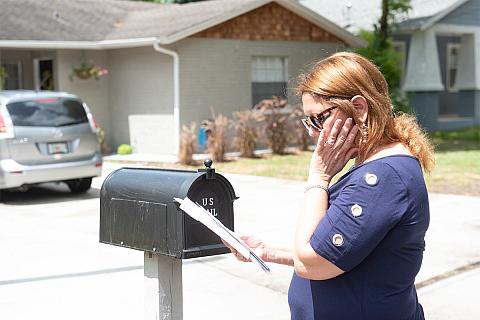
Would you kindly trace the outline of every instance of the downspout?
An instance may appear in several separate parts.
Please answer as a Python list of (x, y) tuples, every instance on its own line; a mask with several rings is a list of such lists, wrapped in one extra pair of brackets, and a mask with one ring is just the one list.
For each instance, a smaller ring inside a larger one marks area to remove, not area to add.
[(179, 145), (180, 120), (179, 105), (180, 107), (179, 69), (179, 56), (177, 52), (163, 48), (158, 43), (154, 43), (153, 46), (156, 51), (165, 54), (172, 56), (173, 60), (173, 77), (174, 81), (173, 85), (174, 95), (174, 108), (173, 112), (174, 124), (174, 137), (173, 135), (174, 143), (174, 155), (178, 155)]

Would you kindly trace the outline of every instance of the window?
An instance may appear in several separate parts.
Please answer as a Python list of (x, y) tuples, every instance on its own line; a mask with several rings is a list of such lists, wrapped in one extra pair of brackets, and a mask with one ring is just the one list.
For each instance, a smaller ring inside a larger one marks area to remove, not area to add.
[(401, 41), (394, 41), (393, 45), (396, 52), (398, 52), (400, 56), (399, 66), (401, 74), (400, 75), (400, 85), (403, 86), (405, 76), (406, 64), (406, 46), (405, 42)]
[(13, 124), (17, 126), (36, 126), (57, 127), (84, 123), (88, 123), (88, 119), (83, 106), (80, 101), (71, 99), (57, 98), (43, 98), (35, 100), (10, 103), (7, 105), (7, 109), (12, 119)]
[(271, 98), (273, 96), (279, 96), (286, 97), (287, 71), (287, 66), (288, 60), (284, 57), (275, 57), (257, 56), (252, 58), (251, 70), (252, 78), (252, 106), (265, 99)]
[(458, 63), (460, 44), (458, 43), (447, 43), (446, 66), (446, 85), (448, 91), (456, 91), (455, 87), (456, 75), (457, 75)]
[(3, 86), (2, 88), (6, 90), (11, 90), (22, 89), (21, 82), (21, 64), (22, 63), (19, 62), (15, 63), (2, 63), (1, 65), (4, 69), (6, 73), (6, 77), (4, 80)]

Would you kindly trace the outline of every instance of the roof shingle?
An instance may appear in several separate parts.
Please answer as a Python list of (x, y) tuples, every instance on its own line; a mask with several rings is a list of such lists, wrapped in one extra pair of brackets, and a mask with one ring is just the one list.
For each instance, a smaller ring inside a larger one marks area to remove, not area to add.
[(162, 38), (168, 36), (227, 13), (254, 0), (221, 0), (192, 3), (182, 5), (176, 4), (160, 4), (119, 0), (2, 0), (0, 14), (0, 40), (29, 40), (52, 41), (93, 41), (130, 39), (152, 37)]

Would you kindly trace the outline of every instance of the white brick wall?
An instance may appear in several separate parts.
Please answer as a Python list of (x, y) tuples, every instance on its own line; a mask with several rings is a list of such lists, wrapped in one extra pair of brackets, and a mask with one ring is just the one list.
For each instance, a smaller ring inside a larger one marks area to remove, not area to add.
[[(149, 153), (172, 154), (173, 125), (168, 127), (165, 119), (173, 119), (173, 69), (171, 57), (157, 52), (150, 46), (146, 47), (100, 51), (89, 51), (59, 50), (58, 61), (61, 89), (78, 94), (87, 101), (99, 122), (105, 128), (108, 141), (114, 148), (122, 143), (135, 144), (138, 152), (151, 149)], [(283, 56), (288, 58), (288, 66), (289, 88), (293, 87), (296, 76), (312, 62), (333, 53), (344, 49), (341, 44), (285, 41), (256, 41), (190, 38), (169, 47), (180, 54), (180, 124), (188, 124), (192, 121), (197, 122), (197, 128), (201, 121), (211, 117), (210, 108), (213, 107), (216, 113), (221, 113), (230, 118), (234, 111), (251, 108), (251, 56)], [(67, 78), (72, 65), (78, 63), (85, 57), (109, 69), (109, 75), (99, 80), (76, 80), (72, 82)], [(142, 117), (135, 118), (133, 125), (135, 132), (130, 132), (129, 115), (147, 115), (149, 125), (141, 129)], [(143, 141), (138, 140), (146, 131), (149, 136)], [(155, 122), (149, 121), (158, 118), (162, 119), (155, 129)]]
[(297, 42), (289, 41), (255, 41), (212, 39), (189, 38), (178, 43), (177, 48), (180, 55), (180, 81), (181, 85), (180, 112), (180, 124), (187, 124), (193, 121), (199, 122), (210, 117), (210, 107), (214, 108), (217, 113), (221, 113), (231, 118), (232, 112), (251, 108), (251, 56), (283, 56), (288, 58), (288, 76), (290, 81), (288, 87), (292, 88), (296, 77), (302, 69), (306, 69), (307, 64), (333, 53), (344, 49), (341, 45), (330, 43)]
[(155, 154), (170, 154), (174, 147), (174, 141), (171, 139), (174, 126), (173, 114), (167, 115), (149, 114), (151, 115), (132, 115), (128, 116), (130, 140), (134, 153)]
[[(112, 50), (108, 51), (108, 55), (110, 66), (110, 84), (109, 89), (110, 95), (111, 117), (113, 140), (113, 145), (116, 146), (123, 143), (131, 144), (129, 129), (128, 116), (132, 114), (138, 115), (143, 114), (170, 115), (173, 113), (172, 59), (165, 55), (156, 52), (152, 46), (146, 47)], [(167, 150), (151, 150), (156, 153), (161, 152), (171, 153), (171, 149)], [(171, 139), (171, 134), (169, 137), (164, 139)]]
[(57, 70), (57, 90), (64, 91), (75, 94), (82, 98), (88, 105), (98, 123), (105, 131), (107, 142), (112, 140), (112, 134), (110, 118), (109, 92), (108, 92), (110, 77), (108, 75), (97, 80), (94, 79), (82, 80), (75, 78), (71, 81), (69, 77), (72, 71), (72, 67), (80, 65), (84, 61), (91, 61), (96, 64), (103, 67), (109, 68), (106, 51), (92, 50), (80, 51), (82, 50), (57, 50), (57, 62), (56, 66)]

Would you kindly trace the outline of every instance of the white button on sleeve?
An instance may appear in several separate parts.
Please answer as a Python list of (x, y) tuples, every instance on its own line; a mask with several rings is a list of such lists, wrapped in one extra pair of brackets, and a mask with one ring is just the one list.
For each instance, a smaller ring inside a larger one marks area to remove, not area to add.
[(375, 186), (378, 182), (378, 178), (375, 174), (371, 173), (367, 173), (366, 175), (365, 173), (365, 181), (368, 185)]
[(344, 242), (344, 239), (342, 235), (337, 233), (338, 234), (335, 234), (332, 238), (332, 243), (336, 246), (342, 246)]
[(356, 204), (351, 207), (351, 212), (354, 217), (357, 217), (361, 215), (363, 211), (362, 207), (360, 205)]

